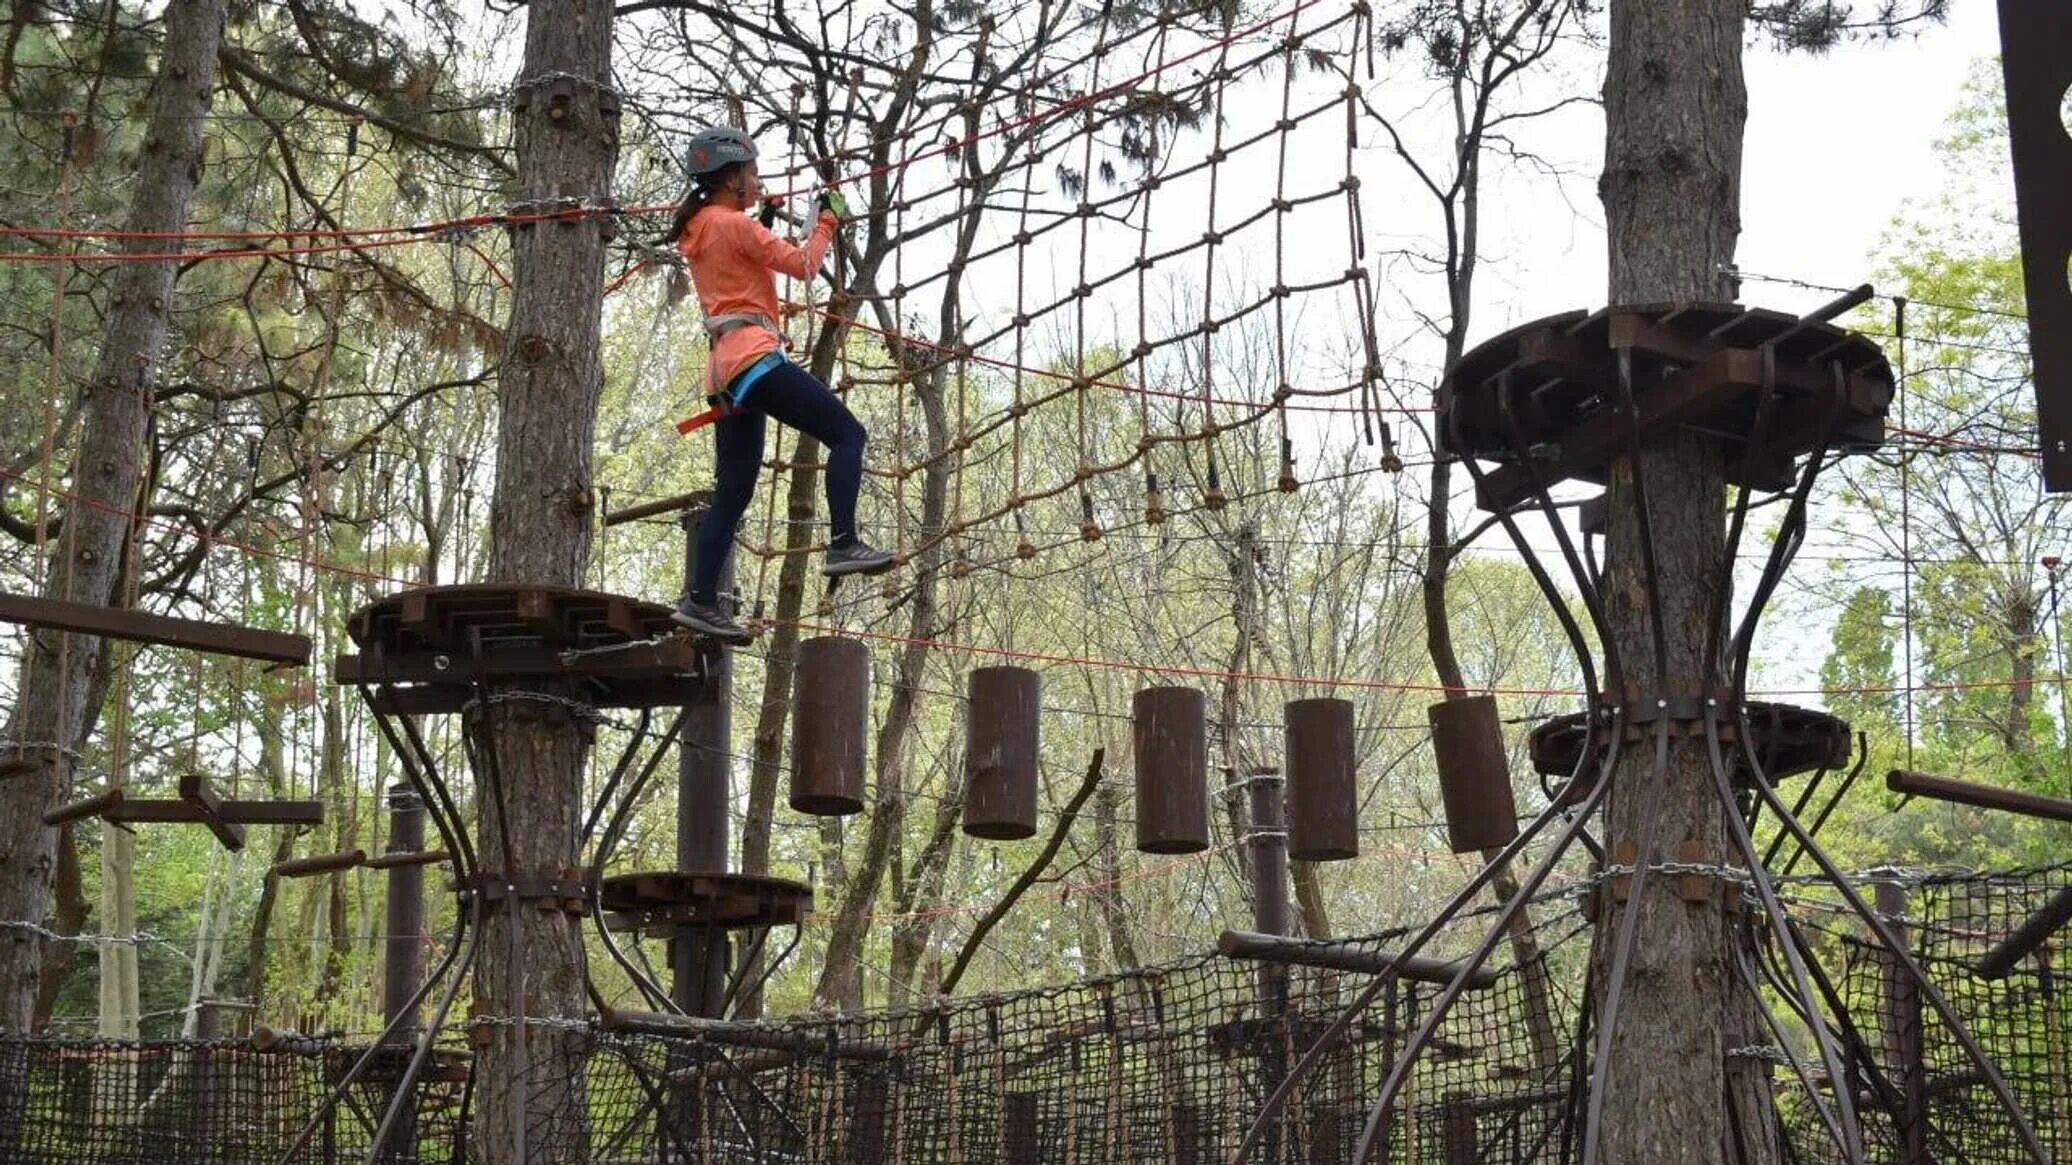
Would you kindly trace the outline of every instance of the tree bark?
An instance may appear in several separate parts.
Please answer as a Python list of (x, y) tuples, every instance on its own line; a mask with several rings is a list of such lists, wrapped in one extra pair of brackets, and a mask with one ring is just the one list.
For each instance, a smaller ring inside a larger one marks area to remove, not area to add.
[[(76, 500), (66, 511), (41, 595), (109, 605), (116, 595), (130, 511), (140, 494), (151, 394), (168, 334), (177, 263), (122, 263), (112, 275), (101, 344), (85, 403), (81, 441), (71, 477)], [(152, 117), (140, 150), (135, 191), (123, 229), (136, 235), (184, 230), (203, 164), (203, 126), (213, 92), (227, 0), (171, 0), (166, 9), (164, 47), (150, 100)], [(71, 794), (74, 766), (69, 753), (51, 748), (31, 754), (45, 762), (40, 771), (0, 784), (0, 918), (41, 921), (49, 914), (57, 834), (42, 824), (42, 813)], [(90, 710), (88, 697), (107, 659), (105, 639), (39, 632), (25, 651), (17, 703), (2, 740), (35, 745), (74, 741)], [(25, 1031), (31, 1019), (46, 955), (41, 939), (18, 930), (0, 938), (0, 1030)], [(149, 252), (163, 240), (131, 238), (123, 249)]]
[[(1746, 0), (1620, 0), (1612, 5), (1606, 87), (1607, 149), (1601, 192), (1607, 215), (1612, 302), (1731, 301), (1730, 268), (1739, 226), (1739, 188), (1746, 95), (1741, 63)], [(1734, 1041), (1753, 1042), (1756, 999), (1736, 975), (1734, 945), (1744, 940), (1725, 912), (1722, 896), (1700, 905), (1680, 900), (1673, 878), (1653, 877), (1633, 903), (1621, 908), (1603, 893), (1594, 955), (1600, 1016), (1621, 909), (1639, 910), (1618, 1022), (1596, 1079), (1604, 1095), (1603, 1159), (1606, 1165), (1762, 1163), (1778, 1160), (1767, 1068), (1761, 1060), (1724, 1056)], [(1659, 436), (1613, 466), (1604, 595), (1616, 665), (1607, 676), (1612, 700), (1622, 702), (1710, 692), (1722, 679), (1721, 660), (1706, 655), (1726, 553), (1723, 449), (1712, 437), (1677, 431)], [(1652, 736), (1623, 747), (1605, 818), (1607, 847), (1634, 846), (1640, 864), (1674, 860), (1684, 842), (1695, 842), (1706, 860), (1736, 864), (1703, 739), (1676, 739), (1658, 776)], [(1649, 587), (1642, 531), (1651, 535), (1657, 585)], [(1635, 473), (1642, 473), (1648, 511), (1641, 513)]]
[[(493, 581), (580, 587), (592, 544), (594, 435), (603, 382), (600, 343), (605, 245), (615, 227), (608, 216), (520, 225), (512, 231), (513, 298), (500, 374), (501, 414), (488, 576)], [(582, 1034), (571, 1028), (526, 1023), (526, 1019), (577, 1020), (586, 1013), (586, 958), (579, 915), (507, 898), (499, 905), (481, 905), (481, 952), (473, 978), (477, 1012), (502, 1020), (478, 1046), (478, 1112), (472, 1142), (487, 1165), (549, 1165), (588, 1159), (588, 1122)], [(576, 709), (557, 700), (579, 701), (582, 693), (565, 684), (534, 684), (523, 694), (496, 690), (471, 719), (483, 761), (479, 855), (484, 873), (557, 879), (580, 864), (576, 835), (591, 727)], [(556, 199), (597, 207), (609, 198), (618, 142), (618, 98), (609, 88), (613, 6), (573, 0), (536, 0), (528, 9), (524, 61), (517, 83), (523, 108), (515, 113), (519, 201), (543, 211)]]

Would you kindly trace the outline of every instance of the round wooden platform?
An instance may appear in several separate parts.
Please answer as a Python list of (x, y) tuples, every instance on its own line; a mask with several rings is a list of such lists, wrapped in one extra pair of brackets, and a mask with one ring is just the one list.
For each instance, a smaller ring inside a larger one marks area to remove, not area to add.
[(813, 907), (812, 889), (806, 884), (779, 878), (735, 873), (659, 871), (615, 875), (602, 880), (600, 898), (611, 929), (665, 935), (680, 925), (721, 929), (760, 929), (801, 923)]
[[(1847, 765), (1852, 751), (1852, 733), (1848, 722), (1827, 713), (1786, 704), (1750, 701), (1744, 703), (1756, 755), (1765, 759), (1765, 775), (1772, 782), (1820, 768), (1837, 768)], [(1578, 753), (1583, 745), (1584, 713), (1576, 713), (1547, 720), (1531, 733), (1529, 746), (1531, 763), (1538, 774), (1565, 778), (1577, 772)], [(1564, 798), (1583, 792), (1593, 783), (1607, 743), (1609, 713), (1600, 709), (1592, 748), (1575, 791), (1563, 791)], [(1751, 779), (1738, 742), (1739, 725), (1731, 719), (1721, 725), (1723, 747), (1732, 777), (1739, 783)], [(1652, 738), (1653, 725), (1629, 725), (1625, 733), (1628, 743)], [(1673, 726), (1673, 733), (1684, 738), (1702, 731), (1701, 723), (1693, 721)]]
[(669, 606), (601, 592), (516, 584), (470, 584), (408, 590), (372, 603), (352, 614), (346, 630), (361, 652), (337, 658), (334, 676), (339, 683), (388, 686), (385, 711), (400, 713), (451, 713), (471, 700), (475, 684), (552, 680), (578, 681), (584, 701), (598, 707), (645, 707), (686, 703), (694, 697), (709, 670), (716, 647), (690, 637), (671, 621)]
[[(1440, 446), (1447, 452), (1499, 464), (1478, 487), (1478, 505), (1491, 510), (1510, 508), (1531, 495), (1534, 473), (1546, 484), (1573, 479), (1604, 482), (1611, 462), (1629, 450), (1636, 422), (1621, 406), (1621, 365), (1631, 372), (1631, 390), (1642, 435), (1677, 427), (1717, 434), (1727, 445), (1729, 480), (1759, 488), (1782, 488), (1790, 482), (1793, 460), (1823, 443), (1844, 448), (1874, 447), (1883, 441), (1883, 418), (1894, 391), (1894, 377), (1879, 345), (1866, 337), (1826, 324), (1801, 324), (1796, 316), (1732, 304), (1616, 305), (1593, 313), (1569, 312), (1523, 325), (1469, 350), (1449, 371), (1438, 392)], [(1765, 346), (1774, 348), (1774, 367), (1766, 374), (1775, 389), (1757, 456), (1745, 474), (1742, 463), (1765, 380)]]

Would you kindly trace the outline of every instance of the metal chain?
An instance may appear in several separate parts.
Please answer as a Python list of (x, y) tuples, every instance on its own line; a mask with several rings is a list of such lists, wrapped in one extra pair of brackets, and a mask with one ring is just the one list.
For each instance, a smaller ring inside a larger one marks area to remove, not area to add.
[[(580, 722), (591, 724), (606, 723), (605, 719), (593, 705), (551, 693), (519, 690), (493, 693), (486, 698), (487, 705), (494, 705), (523, 702), (547, 705), (563, 709)], [(483, 698), (474, 698), (463, 704), (461, 710), (464, 714), (482, 707), (485, 702)]]

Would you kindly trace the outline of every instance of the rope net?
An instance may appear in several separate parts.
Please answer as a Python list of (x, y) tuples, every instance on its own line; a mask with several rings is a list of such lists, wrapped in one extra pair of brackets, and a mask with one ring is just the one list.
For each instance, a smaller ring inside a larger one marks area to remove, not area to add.
[[(1265, 1097), (1370, 975), (1205, 955), (1106, 977), (1008, 994), (948, 999), (902, 1010), (706, 1025), (685, 1035), (645, 1034), (565, 1021), (529, 1020), (530, 1039), (578, 1039), (585, 1049), (580, 1081), (522, 1079), (527, 1092), (561, 1097), (532, 1111), (527, 1141), (539, 1152), (594, 1162), (1224, 1162), (1259, 1113)], [(0, 1155), (13, 1162), (360, 1161), (390, 1096), (372, 1071), (328, 1119), (319, 1106), (354, 1055), (339, 1039), (292, 1037), (260, 1053), (250, 1041), (133, 1042), (0, 1040)], [(1544, 897), (1528, 963), (1512, 960), (1450, 1012), (1386, 1127), (1387, 1161), (1450, 1165), (1576, 1161), (1592, 1019), (1582, 1007), (1590, 930), (1575, 907), (1588, 880)], [(1929, 1009), (1905, 1007), (1904, 978), (1819, 885), (1788, 882), (1794, 909), (1839, 1003), (1870, 1161), (1906, 1162), (1910, 1135), (1936, 1159), (1990, 1164), (2023, 1160), (1977, 1071)], [(2072, 866), (1996, 875), (1865, 875), (1906, 885), (1904, 919), (1914, 947), (2056, 1152), (2072, 1148), (2072, 1079), (2066, 1071), (2072, 1014), (2046, 957), (2026, 960), (2002, 981), (1975, 975), (1978, 957), (2072, 879)], [(1291, 1099), (1250, 1161), (1343, 1165), (1406, 1036), (1424, 1017), (1439, 985), (1405, 978), (1361, 1012)], [(488, 1081), (467, 1082), (465, 1044), (453, 1041), (409, 1102), (408, 1134), (375, 1158), (384, 1161), (465, 1161), (468, 1114)], [(1779, 1049), (1755, 1046), (1737, 1054), (1771, 1076), (1792, 1161), (1841, 1160)], [(1487, 909), (1463, 914), (1439, 936), (1438, 952), (1457, 953), (1487, 924)], [(1340, 952), (1378, 956), (1397, 949), (1407, 929), (1342, 942)], [(507, 1038), (514, 1020), (477, 1018), (475, 1040)]]

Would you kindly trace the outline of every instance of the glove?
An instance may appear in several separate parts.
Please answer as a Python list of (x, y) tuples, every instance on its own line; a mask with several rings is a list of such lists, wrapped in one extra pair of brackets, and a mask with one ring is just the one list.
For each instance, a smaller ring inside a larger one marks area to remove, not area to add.
[(769, 197), (764, 200), (757, 218), (760, 224), (766, 229), (772, 228), (781, 209), (782, 199), (774, 197)]
[(818, 198), (818, 205), (821, 212), (834, 215), (838, 221), (848, 217), (848, 208), (846, 200), (839, 190), (830, 189), (821, 193)]

